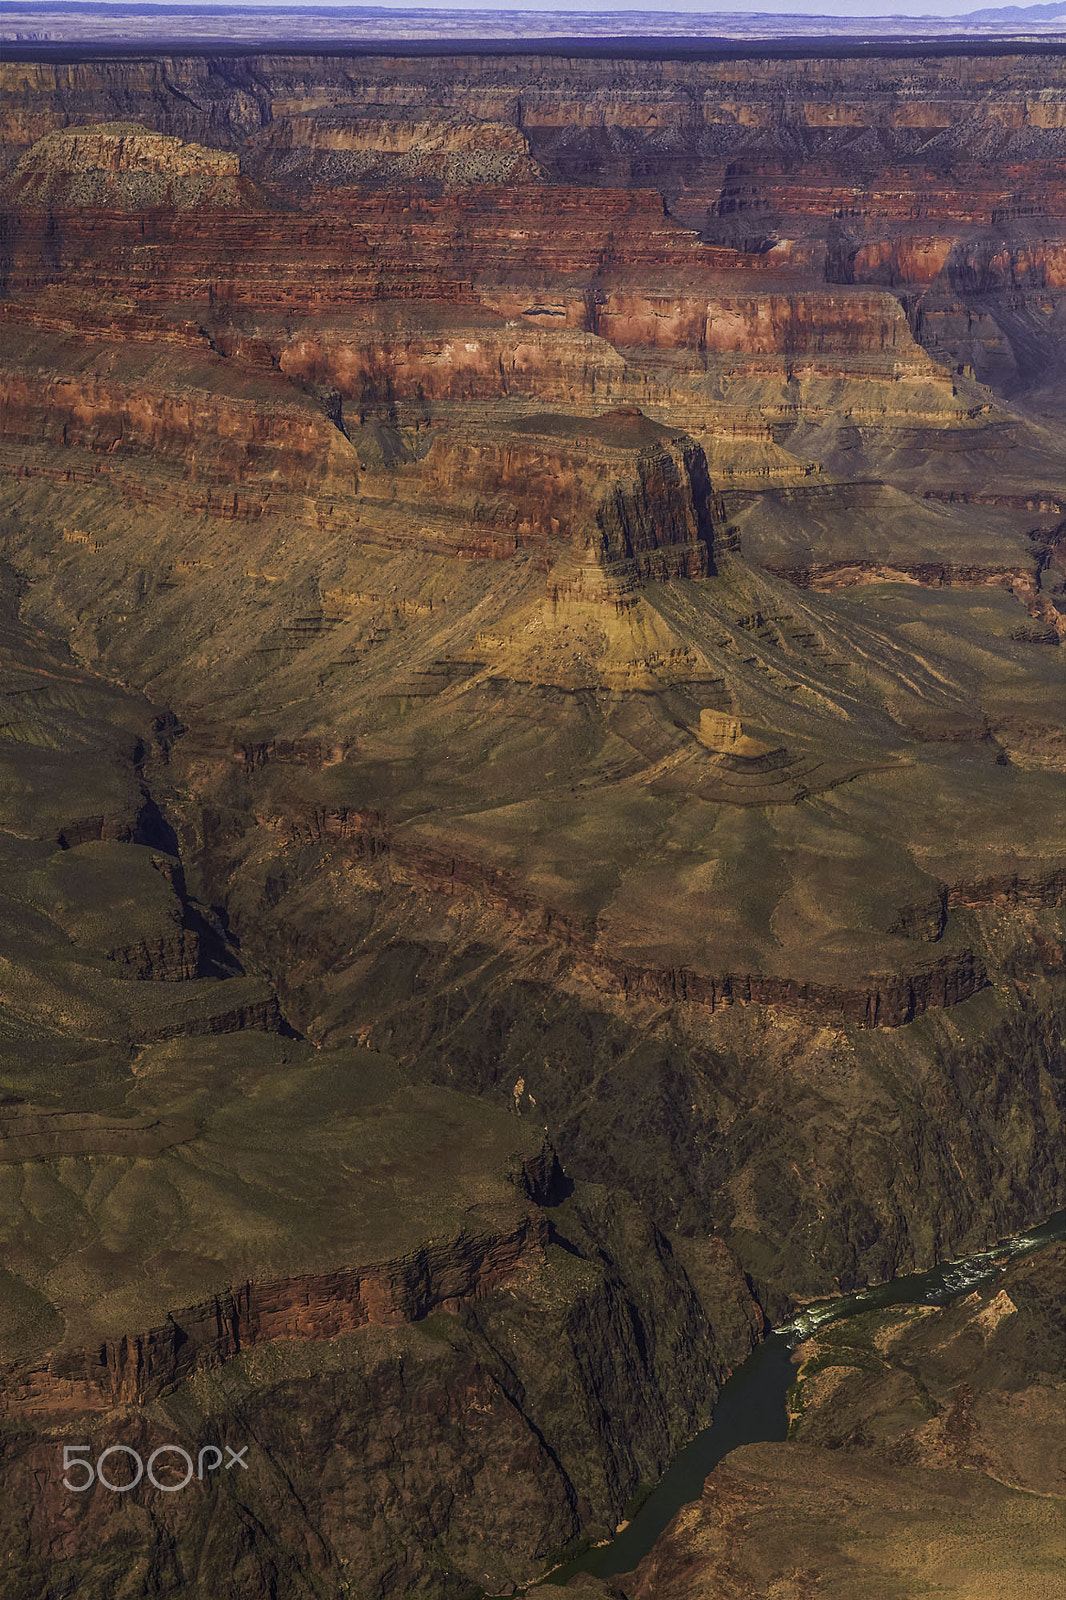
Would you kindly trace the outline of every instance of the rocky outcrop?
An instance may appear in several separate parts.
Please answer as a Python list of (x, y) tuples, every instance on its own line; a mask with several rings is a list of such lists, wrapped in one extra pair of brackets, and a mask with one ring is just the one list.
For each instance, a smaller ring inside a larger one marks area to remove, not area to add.
[(184, 211), (238, 205), (254, 191), (240, 179), (240, 164), (233, 154), (164, 136), (135, 123), (106, 123), (47, 135), (20, 159), (2, 187), (6, 202), (30, 209), (64, 210), (74, 205), (133, 211), (162, 208)]
[(778, 1006), (789, 1012), (810, 1016), (841, 1016), (864, 1027), (900, 1027), (929, 1009), (955, 1005), (987, 987), (989, 979), (971, 950), (940, 958), (923, 969), (894, 976), (878, 985), (863, 989), (835, 988), (783, 978), (747, 974), (716, 977), (682, 970), (655, 972), (608, 960), (603, 965), (623, 996), (649, 997), (662, 1002), (690, 1002), (712, 1010), (737, 1003)]
[(101, 1158), (111, 1156), (148, 1158), (192, 1138), (197, 1125), (188, 1118), (156, 1119), (147, 1114), (131, 1117), (111, 1117), (99, 1113), (50, 1111), (10, 1098), (0, 1102), (0, 1164), (13, 1165), (36, 1161), (89, 1156)]
[(50, 477), (59, 482), (101, 480), (128, 498), (150, 504), (175, 503), (226, 517), (261, 518), (268, 500), (279, 494), (304, 495), (334, 489), (338, 498), (352, 497), (359, 477), (351, 445), (317, 411), (283, 385), (263, 380), (251, 392), (231, 383), (228, 366), (205, 350), (205, 360), (184, 365), (179, 381), (168, 393), (167, 378), (151, 363), (126, 363), (127, 375), (116, 369), (117, 346), (105, 347), (97, 372), (68, 377), (55, 373), (56, 351), (38, 350), (36, 363), (27, 347), (15, 345), (16, 361), (0, 373), (4, 423), (2, 468), (14, 475)]
[(108, 958), (123, 970), (123, 975), (141, 981), (182, 982), (196, 977), (200, 969), (199, 941), (195, 932), (185, 929), (170, 936), (147, 937), (127, 945), (114, 947), (107, 952)]
[(116, 1337), (91, 1350), (66, 1349), (47, 1366), (19, 1374), (3, 1396), (3, 1407), (11, 1414), (100, 1411), (119, 1405), (144, 1405), (200, 1371), (212, 1368), (258, 1345), (279, 1340), (329, 1340), (368, 1326), (394, 1326), (444, 1311), (455, 1314), (543, 1256), (547, 1224), (534, 1213), (497, 1236), (473, 1231), (451, 1240), (435, 1242), (397, 1261), (265, 1283), (251, 1282), (212, 1297), (209, 1301), (173, 1311), (161, 1326)]
[(988, 586), (1000, 587), (1010, 592), (1028, 580), (1029, 572), (1024, 568), (1004, 569), (982, 566), (961, 567), (947, 563), (923, 562), (900, 566), (856, 561), (801, 567), (778, 567), (768, 564), (766, 568), (802, 588), (812, 588), (826, 593), (864, 583), (910, 582), (933, 588), (954, 587), (974, 588)]
[[(734, 1005), (770, 1005), (800, 1016), (845, 1018), (863, 1027), (900, 1027), (929, 1009), (955, 1005), (987, 987), (990, 978), (972, 950), (954, 951), (907, 973), (871, 978), (865, 987), (832, 986), (768, 974), (738, 973), (714, 974), (687, 968), (655, 969), (617, 958), (592, 926), (540, 901), (509, 872), (394, 838), (383, 815), (344, 812), (271, 819), (271, 826), (283, 831), (294, 844), (336, 840), (355, 859), (375, 860), (388, 856), (392, 871), (418, 886), (449, 897), (469, 897), (480, 905), (491, 905), (519, 924), (521, 935), (559, 943), (595, 985), (629, 1003), (649, 999), (662, 1004), (692, 1005), (711, 1012)], [(973, 905), (986, 903), (1056, 905), (1062, 902), (1062, 872), (1033, 887), (1010, 877), (997, 884), (959, 886), (951, 895), (953, 905)]]
[[(13, 150), (4, 178), (0, 533), (15, 576), (0, 575), (0, 949), (5, 1007), (0, 1060), (16, 1109), (0, 1296), (8, 1416), (1, 1534), (23, 1593), (168, 1594), (194, 1581), (215, 1597), (490, 1593), (533, 1581), (575, 1538), (604, 1538), (695, 1430), (768, 1313), (989, 1243), (1061, 1204), (1061, 747), (1053, 615), (1061, 610), (1059, 461), (1039, 413), (1056, 372), (1058, 64), (1027, 57), (621, 62), (468, 58), (164, 58), (0, 67), (0, 119)], [(248, 1442), (260, 1466), (200, 1493), (72, 1496), (56, 1485), (62, 1444)]]
[(894, 1587), (934, 1580), (945, 1595), (964, 1597), (1016, 1590), (1050, 1595), (1056, 1582), (1064, 1477), (1056, 1457), (1066, 1397), (1055, 1306), (1064, 1262), (1063, 1246), (1050, 1245), (1031, 1259), (1015, 1263), (992, 1284), (943, 1307), (920, 1305), (865, 1313), (831, 1325), (798, 1349), (789, 1443), (746, 1446), (731, 1453), (707, 1480), (701, 1497), (676, 1517), (636, 1572), (617, 1580), (617, 1591), (632, 1600), (693, 1600), (708, 1593), (746, 1600), (813, 1570), (845, 1600), (869, 1593), (871, 1583)]

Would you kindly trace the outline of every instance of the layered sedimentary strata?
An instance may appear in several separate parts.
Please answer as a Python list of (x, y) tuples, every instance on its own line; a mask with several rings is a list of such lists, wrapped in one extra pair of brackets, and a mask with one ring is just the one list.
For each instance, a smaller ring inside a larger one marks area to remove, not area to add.
[[(96, 1412), (147, 1404), (203, 1371), (213, 1369), (256, 1346), (291, 1340), (328, 1340), (370, 1326), (395, 1326), (419, 1321), (439, 1310), (454, 1313), (544, 1265), (550, 1228), (544, 1215), (522, 1200), (557, 1200), (560, 1181), (552, 1153), (535, 1150), (535, 1135), (521, 1142), (525, 1130), (505, 1122), (494, 1131), (519, 1139), (513, 1160), (501, 1149), (501, 1178), (513, 1180), (513, 1196), (502, 1183), (489, 1202), (451, 1205), (440, 1189), (439, 1237), (418, 1240), (419, 1221), (373, 1205), (374, 1164), (388, 1161), (377, 1145), (384, 1129), (400, 1149), (432, 1130), (438, 1152), (452, 1139), (476, 1152), (485, 1145), (489, 1127), (466, 1120), (475, 1110), (459, 1096), (439, 1094), (423, 1099), (401, 1096), (380, 1106), (367, 1128), (347, 1127), (353, 1159), (361, 1140), (370, 1139), (361, 1185), (352, 1182), (347, 1239), (334, 1253), (343, 1264), (298, 1274), (237, 1282), (203, 1302), (166, 1308), (165, 1319), (151, 1327), (122, 1327), (122, 1321), (163, 1311), (168, 1290), (177, 1294), (195, 1283), (195, 1251), (190, 1243), (143, 1232), (133, 1216), (122, 1221), (123, 1247), (131, 1259), (146, 1247), (152, 1254), (156, 1287), (150, 1296), (102, 1276), (92, 1310), (69, 1304), (63, 1283), (71, 1268), (27, 1259), (20, 1264), (31, 1286), (51, 1296), (64, 1325), (64, 1339), (45, 1364), (24, 1364), (6, 1388), (5, 1409), (13, 1417)], [(14, 1132), (9, 1159), (151, 1156), (187, 1166), (205, 1157), (200, 1184), (212, 1185), (210, 1144), (223, 1145), (202, 1112), (177, 1122), (159, 1118), (134, 1145), (107, 1126), (56, 1127), (54, 1134)], [(318, 1101), (323, 1087), (315, 1074), (295, 1072), (299, 1099)], [(274, 1052), (275, 1065), (296, 1067), (306, 1051)], [(188, 1208), (183, 1228), (199, 1208), (187, 1181), (180, 1182)], [(362, 1261), (390, 1243), (402, 1247), (393, 1259)], [(274, 1180), (284, 1185), (284, 1156), (273, 1153)], [(358, 1063), (340, 1056), (333, 1070), (360, 1072)], [(41, 1123), (41, 1112), (28, 1119), (15, 1107), (9, 1121)], [(221, 1258), (213, 1268), (217, 1282), (233, 1267)], [(325, 1145), (318, 1151), (324, 1181), (330, 1155)], [(345, 1206), (336, 1192), (331, 1205), (338, 1222)], [(276, 1091), (291, 1094), (293, 1083), (276, 1078)], [(470, 1191), (488, 1194), (483, 1176)], [(376, 1241), (369, 1224), (376, 1219), (382, 1230)], [(245, 1183), (253, 1170), (246, 1151)], [(417, 1241), (403, 1251), (404, 1234)], [(308, 1237), (308, 1266), (315, 1254)], [(87, 1257), (81, 1270), (94, 1271)], [(304, 1220), (315, 1227), (313, 1211)]]
[(236, 374), (206, 348), (198, 359), (133, 358), (115, 342), (99, 348), (86, 369), (71, 338), (28, 344), (12, 324), (7, 324), (9, 362), (1, 380), (4, 411), (4, 466), (9, 474), (108, 484), (122, 497), (147, 504), (174, 502), (221, 517), (258, 518), (275, 498), (291, 502), (320, 493), (350, 500), (357, 487), (358, 467), (353, 451), (316, 407), (268, 376)]
[[(507, 1111), (453, 1090), (411, 1085), (395, 1062), (365, 1050), (319, 1051), (293, 1036), (267, 975), (247, 971), (222, 918), (190, 891), (176, 840), (149, 785), (149, 746), (163, 767), (181, 724), (143, 699), (78, 666), (55, 638), (18, 622), (9, 589), (2, 625), (7, 719), (0, 748), (0, 955), (4, 976), (0, 1174), (6, 1224), (0, 1318), (4, 1402), (0, 1433), (14, 1556), (4, 1581), (27, 1594), (64, 1568), (88, 1595), (113, 1590), (133, 1526), (152, 1511), (152, 1492), (71, 1500), (60, 1469), (71, 1425), (101, 1450), (175, 1446), (256, 1442), (246, 1485), (167, 1500), (147, 1579), (136, 1562), (133, 1580), (165, 1593), (195, 1544), (213, 1593), (242, 1595), (269, 1581), (298, 1596), (322, 1583), (357, 1582), (368, 1592), (400, 1583), (451, 1592), (474, 1583), (526, 1581), (580, 1532), (608, 1533), (638, 1482), (657, 1475), (686, 1435), (706, 1420), (717, 1384), (756, 1338), (762, 1321), (738, 1264), (723, 1245), (675, 1249), (622, 1192), (573, 1185), (528, 1106)], [(391, 1519), (410, 1547), (398, 1578), (392, 1538), (375, 1531), (374, 1504), (403, 1481), (403, 1506)], [(358, 1461), (366, 1505), (321, 1479), (322, 1452)], [(473, 1486), (504, 1458), (524, 1514), (517, 1519)], [(283, 743), (250, 751), (250, 770), (333, 754)], [(300, 1414), (310, 1419), (318, 1444), (270, 1438), (271, 1422)], [(418, 1441), (416, 1479), (394, 1458), (393, 1430)], [(274, 1530), (233, 1567), (251, 1520)], [(470, 1495), (442, 1507), (438, 1487), (470, 1477)], [(622, 1403), (625, 1392), (642, 1394), (640, 1424)], [(317, 1553), (309, 1573), (304, 1532), (313, 1525)]]
[[(8, 1236), (4, 1304), (5, 1407), (0, 1437), (10, 1495), (8, 1532), (20, 1549), (7, 1574), (11, 1583), (29, 1590), (53, 1560), (48, 1539), (58, 1523), (69, 1529), (64, 1561), (88, 1594), (105, 1593), (133, 1524), (154, 1506), (151, 1483), (123, 1498), (68, 1499), (56, 1468), (73, 1422), (96, 1455), (117, 1440), (146, 1459), (158, 1448), (247, 1447), (246, 1474), (160, 1503), (156, 1583), (166, 1592), (167, 1566), (200, 1542), (202, 1570), (220, 1594), (240, 1594), (269, 1575), (291, 1594), (314, 1593), (315, 1583), (357, 1582), (369, 1593), (401, 1582), (449, 1588), (528, 1579), (582, 1528), (610, 1530), (638, 1479), (654, 1474), (706, 1411), (722, 1374), (749, 1348), (761, 1321), (736, 1265), (725, 1255), (687, 1266), (627, 1203), (566, 1184), (537, 1126), (448, 1091), (398, 1089), (396, 1071), (378, 1057), (264, 1042), (247, 1032), (225, 1050), (174, 1043), (139, 1064), (140, 1085), (110, 1079), (128, 1121), (131, 1100), (195, 1091), (184, 1120), (133, 1146), (107, 1127), (81, 1128), (81, 1148), (40, 1149), (33, 1172), (37, 1190), (65, 1203), (71, 1232), (28, 1243)], [(372, 1509), (404, 1490), (390, 1517), (408, 1547), (401, 1569)], [(323, 1452), (359, 1465), (357, 1500), (320, 1468)], [(145, 1184), (172, 1195), (171, 1231), (136, 1205)], [(523, 1516), (493, 1506), (487, 1487), (503, 1460)], [(254, 1541), (247, 1570), (233, 1571), (232, 1544), (251, 1519), (271, 1532)], [(80, 1188), (88, 1156), (108, 1197), (101, 1210)], [(643, 1422), (617, 1421), (626, 1388), (640, 1391)], [(314, 1449), (287, 1433), (297, 1414), (315, 1433)], [(229, 1277), (232, 1287), (190, 1304), (177, 1302)], [(440, 1504), (439, 1484), (469, 1483), (467, 1494)], [(87, 1273), (95, 1295), (86, 1305), (74, 1286)], [(212, 1529), (222, 1525), (231, 1551), (214, 1550)], [(305, 1537), (311, 1529), (319, 1552), (309, 1571)], [(38, 1474), (47, 1487), (42, 1499), (27, 1493)], [(395, 1429), (405, 1438), (402, 1465), (395, 1459)], [(107, 1227), (110, 1250), (101, 1251), (96, 1230)]]
[[(758, 1335), (760, 1314), (986, 1244), (1061, 1205), (1062, 438), (1047, 407), (1060, 313), (1061, 78), (1056, 57), (995, 60), (632, 63), (517, 60), (152, 59), (0, 68), (4, 297), (0, 302), (0, 521), (5, 559), (0, 892), (5, 988), (3, 1160), (13, 1259), (0, 1297), (10, 1410), (1, 1441), (17, 1484), (48, 1479), (47, 1497), (15, 1496), (9, 1531), (26, 1594), (67, 1578), (101, 1600), (151, 1514), (142, 1592), (175, 1593), (196, 1550), (212, 1594), (461, 1593), (530, 1581), (577, 1537), (603, 1537), (708, 1412), (718, 1383)], [(261, 1440), (261, 1478), (228, 1482), (209, 1519), (201, 1499), (59, 1498), (52, 1466), (71, 1425), (90, 1441)], [(512, 1494), (488, 1488), (503, 1460)]]
[(658, 188), (679, 217), (748, 252), (747, 271), (779, 270), (788, 263), (833, 282), (874, 282), (906, 290), (914, 327), (935, 352), (1015, 390), (1041, 392), (1053, 377), (1045, 335), (1061, 341), (1061, 138), (1066, 112), (1060, 59), (1055, 55), (952, 56), (938, 58), (657, 62), (542, 59), (532, 81), (523, 57), (416, 60), (261, 57), (238, 62), (191, 57), (67, 66), (12, 62), (6, 69), (3, 133), (13, 151), (70, 125), (133, 118), (167, 134), (242, 153), (252, 177), (281, 182), (286, 194), (412, 186), (424, 195), (530, 177), (591, 187)]
[(10, 176), (10, 189), (20, 205), (51, 210), (82, 206), (130, 208), (136, 210), (152, 207), (185, 210), (235, 205), (249, 194), (250, 186), (240, 182), (240, 165), (236, 155), (160, 135), (137, 124), (114, 123), (92, 126), (67, 133), (58, 132), (39, 141), (16, 164)]

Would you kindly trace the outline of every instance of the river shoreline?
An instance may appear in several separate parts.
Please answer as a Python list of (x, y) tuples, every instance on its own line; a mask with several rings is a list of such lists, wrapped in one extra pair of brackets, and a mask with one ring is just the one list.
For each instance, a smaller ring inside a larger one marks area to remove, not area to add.
[(1053, 1214), (1044, 1223), (977, 1253), (828, 1300), (809, 1303), (787, 1322), (769, 1332), (722, 1386), (711, 1423), (684, 1446), (657, 1484), (645, 1495), (633, 1517), (611, 1539), (561, 1563), (519, 1593), (527, 1593), (538, 1584), (562, 1587), (577, 1575), (605, 1578), (632, 1571), (651, 1550), (659, 1536), (682, 1507), (699, 1498), (707, 1476), (728, 1453), (744, 1444), (785, 1441), (788, 1436), (787, 1396), (796, 1375), (792, 1353), (822, 1327), (861, 1313), (906, 1304), (945, 1305), (994, 1280), (1010, 1263), (1066, 1236), (1066, 1210)]

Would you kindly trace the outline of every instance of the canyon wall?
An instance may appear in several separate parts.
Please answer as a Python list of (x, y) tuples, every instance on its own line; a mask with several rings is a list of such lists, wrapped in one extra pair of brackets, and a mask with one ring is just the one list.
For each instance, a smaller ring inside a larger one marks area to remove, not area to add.
[(745, 1600), (810, 1569), (843, 1600), (853, 1600), (876, 1586), (935, 1582), (943, 1594), (963, 1599), (997, 1591), (1052, 1595), (1056, 1586), (1064, 1483), (1059, 1448), (1066, 1397), (1056, 1309), (1064, 1262), (1061, 1243), (1012, 1265), (994, 1282), (947, 1306), (918, 1305), (865, 1313), (830, 1326), (799, 1347), (795, 1384), (789, 1394), (790, 1442), (747, 1445), (732, 1453), (708, 1478), (702, 1496), (676, 1517), (648, 1559), (609, 1588), (593, 1580), (588, 1595), (621, 1593), (629, 1600), (694, 1600), (709, 1593)]
[[(16, 1491), (4, 1516), (18, 1593), (180, 1594), (193, 1566), (214, 1594), (469, 1596), (531, 1581), (576, 1539), (605, 1537), (693, 1431), (764, 1324), (802, 1301), (978, 1248), (1063, 1204), (1062, 520), (1063, 80), (1059, 55), (665, 62), (515, 58), (159, 57), (0, 65), (0, 630), (7, 664), (0, 747), (0, 950), (6, 979), (0, 1160), (9, 1230), (2, 1291), (3, 1451)], [(71, 1427), (94, 1445), (258, 1440), (258, 1469), (186, 1496), (69, 1496), (54, 1471)]]

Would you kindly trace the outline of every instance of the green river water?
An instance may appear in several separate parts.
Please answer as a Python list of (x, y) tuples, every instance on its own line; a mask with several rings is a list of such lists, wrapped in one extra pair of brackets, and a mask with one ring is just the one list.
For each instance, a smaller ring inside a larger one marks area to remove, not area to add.
[(603, 1577), (633, 1570), (645, 1556), (682, 1506), (700, 1497), (707, 1474), (732, 1450), (749, 1443), (784, 1440), (787, 1435), (787, 1391), (796, 1377), (791, 1352), (824, 1325), (862, 1312), (904, 1304), (943, 1305), (993, 1280), (1010, 1260), (1030, 1253), (1049, 1243), (1066, 1238), (1066, 1211), (1059, 1212), (1041, 1226), (968, 1257), (834, 1299), (810, 1305), (763, 1340), (722, 1387), (711, 1423), (682, 1450), (631, 1521), (614, 1539), (556, 1568), (539, 1582), (561, 1586), (578, 1573)]

